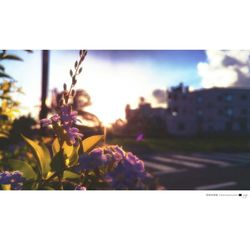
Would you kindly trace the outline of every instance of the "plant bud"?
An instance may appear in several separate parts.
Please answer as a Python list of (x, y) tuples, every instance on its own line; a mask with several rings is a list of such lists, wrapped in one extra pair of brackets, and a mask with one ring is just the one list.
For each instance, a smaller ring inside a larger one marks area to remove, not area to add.
[(67, 89), (67, 86), (65, 82), (63, 86), (64, 91), (68, 90)]
[(74, 86), (77, 82), (76, 78), (74, 76), (72, 79), (72, 85)]
[(71, 92), (71, 96), (74, 97), (75, 93), (75, 92), (74, 88)]

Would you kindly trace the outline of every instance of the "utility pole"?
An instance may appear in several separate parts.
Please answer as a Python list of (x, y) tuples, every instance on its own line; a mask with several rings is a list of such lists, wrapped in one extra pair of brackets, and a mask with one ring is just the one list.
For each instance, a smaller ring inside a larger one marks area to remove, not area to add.
[(39, 115), (39, 118), (40, 120), (47, 117), (48, 111), (48, 107), (46, 106), (46, 102), (48, 87), (48, 79), (49, 71), (48, 73), (49, 67), (49, 50), (42, 50), (42, 77), (41, 100), (41, 107)]

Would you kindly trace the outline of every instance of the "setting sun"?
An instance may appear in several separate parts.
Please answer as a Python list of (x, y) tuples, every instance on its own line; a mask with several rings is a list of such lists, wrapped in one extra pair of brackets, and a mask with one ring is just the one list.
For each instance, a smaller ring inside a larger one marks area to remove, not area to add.
[(81, 77), (79, 86), (83, 86), (91, 96), (92, 104), (88, 109), (92, 113), (96, 114), (103, 123), (108, 124), (115, 122), (118, 118), (125, 119), (125, 106), (128, 104), (136, 105), (138, 102), (138, 97), (144, 94), (147, 87), (144, 83), (149, 81), (149, 76), (145, 69), (132, 64), (124, 63), (116, 64), (116, 65), (102, 61), (95, 61), (90, 58), (86, 61), (85, 70), (85, 74)]

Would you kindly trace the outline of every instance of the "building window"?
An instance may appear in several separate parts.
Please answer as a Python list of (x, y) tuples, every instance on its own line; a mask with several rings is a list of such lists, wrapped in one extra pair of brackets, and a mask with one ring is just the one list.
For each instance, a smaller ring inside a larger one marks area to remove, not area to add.
[(218, 111), (218, 115), (223, 115), (223, 110), (219, 109)]
[(227, 94), (225, 97), (226, 101), (231, 102), (233, 98), (234, 97), (230, 94)]
[(206, 107), (208, 108), (208, 109), (213, 107), (212, 103), (210, 102), (208, 102)]
[(217, 98), (218, 101), (222, 101), (222, 99), (223, 99), (221, 95), (218, 95)]
[(203, 98), (200, 96), (197, 97), (197, 102), (200, 103), (203, 101)]
[(182, 122), (181, 122), (177, 124), (177, 128), (179, 131), (183, 131), (186, 130), (186, 127), (184, 123)]
[(242, 94), (240, 98), (242, 99), (240, 100), (244, 100), (243, 101), (247, 99), (247, 98), (246, 94)]
[(227, 108), (226, 112), (228, 116), (232, 116), (233, 112), (234, 111), (230, 108)]
[(245, 108), (241, 109), (241, 115), (247, 115), (247, 110), (248, 109)]
[(203, 115), (203, 111), (202, 110), (198, 110), (197, 112), (198, 116), (202, 116)]

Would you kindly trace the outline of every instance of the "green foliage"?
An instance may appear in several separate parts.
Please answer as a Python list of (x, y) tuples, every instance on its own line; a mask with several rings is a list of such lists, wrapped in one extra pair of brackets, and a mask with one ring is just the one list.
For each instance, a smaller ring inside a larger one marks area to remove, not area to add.
[(22, 172), (24, 177), (28, 180), (35, 180), (37, 179), (37, 175), (32, 167), (26, 162), (19, 160), (8, 160), (6, 163), (6, 164), (10, 170), (15, 171), (17, 170)]
[[(108, 181), (104, 178), (109, 171), (113, 171), (115, 167), (120, 164), (117, 160), (117, 155), (120, 155), (120, 162), (124, 161), (125, 153), (120, 149), (116, 149), (113, 146), (101, 147), (94, 152), (90, 152), (104, 141), (104, 135), (95, 135), (82, 140), (83, 134), (81, 134), (78, 128), (73, 126), (77, 120), (77, 112), (72, 110), (73, 105), (69, 103), (71, 98), (75, 95), (74, 87), (77, 82), (76, 78), (82, 71), (81, 65), (87, 53), (85, 50), (80, 50), (80, 60), (74, 63), (74, 70), (70, 69), (70, 74), (72, 82), (68, 91), (65, 83), (62, 101), (61, 99), (62, 104), (59, 108), (58, 114), (50, 119), (45, 118), (41, 120), (41, 124), (45, 124), (52, 125), (56, 138), (46, 144), (30, 139), (23, 135), (22, 136), (27, 145), (26, 146), (30, 151), (25, 153), (26, 158), (13, 159), (6, 161), (4, 166), (0, 165), (1, 171), (5, 170), (10, 171), (20, 171), (24, 178), (23, 189), (53, 190), (72, 189), (83, 189), (87, 187), (91, 189), (104, 189), (108, 187)], [(1, 91), (0, 96), (2, 100), (1, 115), (5, 115), (7, 120), (11, 120), (14, 106), (17, 105), (11, 98), (9, 94), (13, 86), (11, 81), (4, 81), (0, 86)], [(22, 60), (19, 57), (9, 54), (4, 51), (0, 55), (0, 60)], [(0, 137), (8, 137), (8, 128), (2, 131), (0, 129)], [(4, 67), (0, 64), (0, 76), (7, 77), (5, 71)], [(2, 189), (11, 190), (11, 185), (2, 185)], [(95, 153), (97, 158), (92, 158)], [(85, 158), (87, 162), (82, 162)], [(82, 157), (80, 162), (78, 160)], [(120, 178), (121, 174), (117, 177)]]
[(102, 135), (97, 135), (89, 137), (88, 138), (82, 141), (83, 152), (87, 153), (89, 152), (95, 147), (102, 141), (104, 140), (104, 136)]
[(51, 162), (51, 167), (52, 171), (56, 173), (56, 177), (57, 176), (60, 178), (64, 177), (63, 176), (64, 171), (66, 168), (65, 160), (65, 156), (62, 148), (53, 158)]
[[(0, 54), (0, 77), (2, 77), (12, 79), (12, 77), (8, 75), (5, 71), (5, 67), (2, 65), (2, 61), (9, 60), (19, 61), (23, 61), (23, 59), (18, 56), (13, 54), (9, 54), (6, 50), (2, 50), (2, 52)], [(26, 50), (26, 52), (31, 53), (33, 52), (30, 50)]]
[(65, 179), (78, 180), (80, 178), (80, 174), (73, 172), (74, 171), (65, 170), (63, 174), (63, 178)]
[(5, 138), (9, 136), (9, 131), (11, 130), (14, 119), (19, 112), (18, 105), (19, 107), (19, 103), (15, 101), (12, 97), (12, 93), (14, 92), (18, 93), (22, 93), (21, 89), (16, 87), (14, 82), (12, 82), (4, 80), (3, 82), (0, 82), (0, 137), (5, 137)]
[(0, 133), (0, 138), (8, 138), (8, 135), (3, 132)]
[(5, 72), (5, 67), (1, 64), (6, 60), (24, 61), (19, 57), (17, 55), (9, 54), (6, 50), (2, 50), (0, 54), (0, 78), (4, 80), (0, 81), (0, 137), (2, 137), (6, 138), (9, 136), (9, 132), (11, 128), (13, 121), (19, 111), (18, 107), (19, 103), (15, 101), (12, 97), (12, 93), (23, 93), (21, 89), (21, 88), (16, 87), (15, 83), (12, 78), (9, 74)]
[[(95, 171), (87, 171), (82, 175), (75, 171), (74, 167), (79, 165), (79, 160), (80, 154), (87, 154), (94, 148), (103, 141), (103, 135), (92, 136), (84, 140), (76, 146), (68, 145), (65, 140), (61, 146), (57, 137), (51, 144), (51, 152), (49, 149), (44, 143), (39, 143), (22, 135), (22, 136), (35, 160), (35, 164), (31, 165), (28, 161), (11, 159), (11, 160), (6, 161), (7, 171), (18, 171), (22, 172), (23, 176), (26, 180), (24, 187), (27, 189), (41, 189), (46, 190), (63, 189), (64, 185), (74, 187), (80, 183), (84, 183), (93, 186), (100, 182), (103, 185), (98, 178), (99, 175), (104, 173), (102, 169)], [(6, 189), (8, 189), (7, 184), (6, 187), (1, 187)], [(84, 148), (84, 152), (80, 148)]]
[(49, 152), (45, 145), (42, 143), (40, 143), (40, 145), (34, 141), (22, 135), (22, 136), (30, 148), (38, 164), (37, 165), (36, 171), (40, 179), (41, 177), (45, 178), (51, 169), (50, 165), (51, 161), (50, 153)]
[(67, 159), (66, 164), (71, 167), (72, 166), (76, 165), (78, 163), (78, 159), (79, 157), (78, 153), (80, 146), (80, 145), (75, 146), (71, 145), (68, 145), (65, 140), (60, 147), (60, 144), (58, 138), (55, 138), (52, 144), (52, 148), (53, 156), (55, 156), (60, 150), (62, 148), (65, 155), (66, 155)]
[(11, 190), (11, 184), (7, 184), (5, 185), (1, 185), (3, 191), (4, 190)]
[(23, 61), (23, 59), (15, 55), (11, 54), (4, 54), (6, 53), (0, 55), (0, 60), (12, 60)]

